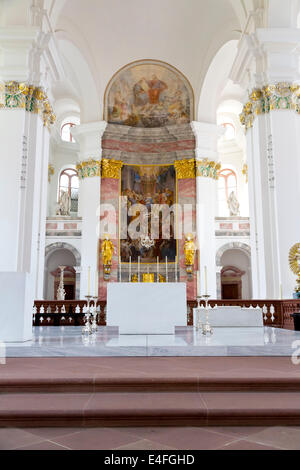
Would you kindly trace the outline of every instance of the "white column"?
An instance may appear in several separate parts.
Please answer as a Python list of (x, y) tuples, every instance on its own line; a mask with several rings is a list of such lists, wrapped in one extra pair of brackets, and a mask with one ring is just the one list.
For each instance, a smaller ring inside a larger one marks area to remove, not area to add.
[[(99, 235), (98, 231), (100, 216), (100, 201), (101, 179), (99, 171), (96, 177), (92, 172), (90, 176), (86, 175), (80, 180), (79, 197), (79, 214), (82, 218), (81, 268), (80, 287), (80, 296), (82, 300), (88, 293), (88, 269), (90, 266), (91, 272), (91, 279), (90, 294), (95, 295), (95, 275), (98, 265), (98, 245)], [(93, 123), (83, 124), (73, 129), (72, 134), (77, 142), (80, 146), (79, 159), (79, 163), (91, 161), (98, 162), (98, 169), (102, 153), (101, 142), (107, 123), (104, 121)]]
[[(200, 176), (197, 170), (197, 236), (200, 246), (200, 252), (201, 264), (200, 268), (201, 286), (201, 293), (205, 294), (204, 271), (205, 265), (207, 268), (207, 283), (208, 293), (212, 298), (216, 298), (217, 294), (216, 267), (215, 227), (216, 207), (217, 180), (210, 175), (208, 176)], [(222, 132), (218, 126), (213, 124), (198, 122), (193, 122), (192, 126), (196, 139), (196, 160), (199, 162), (207, 159), (210, 162), (218, 163), (217, 143), (218, 139)]]
[[(251, 233), (253, 298), (280, 298), (282, 289), (284, 298), (292, 298), (296, 279), (290, 270), (288, 260), (290, 248), (300, 240), (300, 219), (297, 215), (300, 197), (300, 164), (299, 160), (300, 144), (300, 117), (294, 109), (285, 109), (297, 95), (288, 87), (299, 82), (299, 54), (300, 30), (277, 28), (269, 30), (260, 29), (253, 36), (243, 38), (232, 72), (232, 79), (251, 94), (251, 89), (263, 90), (264, 86), (271, 86), (268, 90), (273, 109), (263, 114), (259, 109), (258, 114), (254, 111), (252, 116), (253, 124), (247, 131), (247, 155), (249, 167), (249, 186)], [(260, 99), (250, 98), (253, 107), (264, 100), (265, 93)], [(247, 75), (241, 65), (248, 63)], [(284, 91), (284, 83), (287, 87)]]
[[(32, 336), (32, 312), (35, 295), (40, 292), (43, 281), (43, 269), (47, 176), (49, 141), (48, 130), (43, 124), (43, 113), (39, 114), (33, 109), (27, 111), (17, 103), (15, 109), (6, 106), (2, 89), (1, 102), (4, 106), (0, 108), (0, 150), (2, 157), (3, 170), (0, 175), (0, 202), (1, 220), (0, 243), (1, 249), (0, 268), (0, 340), (18, 342), (30, 340)], [(50, 62), (51, 53), (45, 54), (46, 43), (41, 44), (42, 38), (37, 27), (21, 27), (2, 28), (0, 32), (0, 83), (13, 81), (37, 87), (49, 88)], [(39, 98), (38, 103), (42, 108), (44, 100)]]

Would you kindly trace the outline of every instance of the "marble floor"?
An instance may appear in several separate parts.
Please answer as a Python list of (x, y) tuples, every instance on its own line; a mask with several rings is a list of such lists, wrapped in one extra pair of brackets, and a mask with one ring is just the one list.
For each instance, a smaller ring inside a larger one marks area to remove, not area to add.
[(300, 332), (270, 328), (215, 328), (212, 336), (203, 336), (200, 332), (196, 332), (192, 327), (182, 328), (176, 328), (176, 335), (118, 335), (118, 328), (108, 327), (100, 327), (96, 334), (89, 336), (82, 336), (81, 327), (43, 327), (33, 327), (33, 340), (25, 343), (10, 343), (2, 344), (0, 351), (0, 362), (2, 357), (109, 357), (182, 357), (186, 356), (193, 357), (207, 356), (228, 357), (240, 356), (245, 357), (252, 356), (256, 357), (263, 356), (291, 356), (299, 345), (294, 343), (300, 340)]

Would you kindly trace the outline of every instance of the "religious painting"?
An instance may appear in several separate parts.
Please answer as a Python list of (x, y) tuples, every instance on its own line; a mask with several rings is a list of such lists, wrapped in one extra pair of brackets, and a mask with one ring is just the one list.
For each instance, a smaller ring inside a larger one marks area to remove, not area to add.
[[(126, 165), (122, 168), (121, 177), (121, 191), (122, 201), (126, 206), (120, 219), (120, 254), (121, 262), (127, 263), (131, 260), (135, 264), (140, 257), (140, 263), (156, 263), (158, 258), (160, 262), (165, 262), (167, 257), (168, 262), (175, 262), (177, 251), (176, 232), (176, 212), (173, 207), (176, 203), (176, 178), (174, 166), (148, 166)], [(132, 235), (130, 228), (134, 223), (138, 216), (145, 230), (141, 231), (141, 224), (137, 224), (137, 231)]]
[(144, 128), (156, 128), (189, 123), (193, 120), (194, 108), (194, 101), (192, 88), (187, 79), (178, 71), (167, 64), (157, 61), (143, 61), (130, 64), (119, 71), (112, 79), (106, 91), (105, 104), (105, 118), (109, 123)]

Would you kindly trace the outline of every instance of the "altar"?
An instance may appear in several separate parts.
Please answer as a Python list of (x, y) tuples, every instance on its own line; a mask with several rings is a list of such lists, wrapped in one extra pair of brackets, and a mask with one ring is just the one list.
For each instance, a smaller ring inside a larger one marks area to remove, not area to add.
[(175, 326), (187, 326), (187, 310), (186, 287), (186, 283), (112, 283), (108, 285), (107, 298), (107, 326), (119, 326), (119, 335), (166, 335), (175, 334)]

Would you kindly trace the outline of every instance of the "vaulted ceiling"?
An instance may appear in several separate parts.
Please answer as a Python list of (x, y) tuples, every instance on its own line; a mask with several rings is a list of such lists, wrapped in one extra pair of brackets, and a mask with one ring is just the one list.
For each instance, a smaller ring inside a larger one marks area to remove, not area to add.
[(239, 18), (230, 0), (153, 0), (149, 2), (138, 0), (67, 0), (57, 19), (55, 30), (61, 49), (74, 72), (78, 75), (79, 62), (77, 66), (69, 41), (79, 48), (89, 67), (95, 83), (100, 107), (106, 86), (114, 73), (125, 65), (133, 61), (143, 59), (159, 59), (177, 67), (190, 81), (195, 93), (196, 103), (198, 102), (202, 83), (210, 63), (217, 51), (225, 42), (239, 37), (241, 29)]

